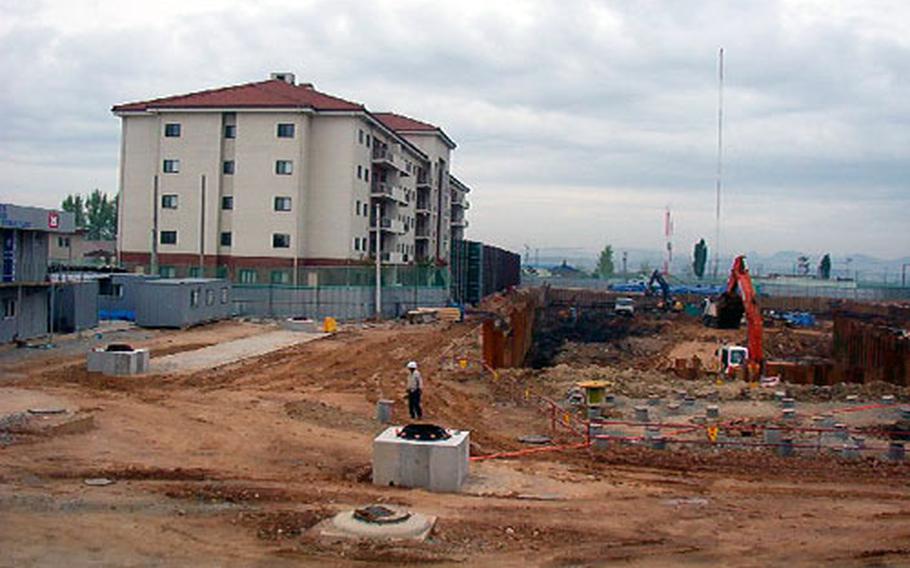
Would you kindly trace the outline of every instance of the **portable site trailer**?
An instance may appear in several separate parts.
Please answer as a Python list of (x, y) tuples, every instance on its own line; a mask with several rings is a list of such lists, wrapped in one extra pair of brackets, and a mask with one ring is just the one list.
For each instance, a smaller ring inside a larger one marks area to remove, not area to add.
[(154, 275), (150, 275), (130, 273), (113, 273), (99, 278), (98, 305), (99, 319), (106, 320), (118, 320), (135, 321), (139, 289), (142, 284), (150, 280), (157, 280), (161, 277)]
[(98, 293), (99, 285), (97, 280), (85, 280), (56, 283), (52, 295), (54, 302), (54, 331), (58, 333), (68, 333), (93, 328), (98, 325)]
[(137, 292), (136, 311), (136, 324), (143, 327), (183, 328), (204, 323), (229, 318), (232, 310), (230, 282), (222, 279), (187, 278), (183, 279), (167, 279), (147, 280), (140, 285)]

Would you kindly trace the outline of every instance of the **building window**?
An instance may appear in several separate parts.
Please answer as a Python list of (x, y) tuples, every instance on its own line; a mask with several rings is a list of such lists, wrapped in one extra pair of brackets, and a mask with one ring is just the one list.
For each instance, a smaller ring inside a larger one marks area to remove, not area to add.
[(198, 278), (203, 277), (202, 268), (198, 266), (194, 266), (189, 268), (188, 273), (188, 277), (193, 278)]
[(172, 159), (165, 159), (163, 162), (163, 173), (179, 173), (180, 169), (180, 160)]
[(197, 289), (195, 289), (190, 291), (190, 303), (191, 307), (199, 307), (200, 291)]
[(225, 287), (221, 287), (221, 303), (223, 304), (227, 304), (229, 300), (229, 288)]
[(370, 147), (371, 143), (371, 138), (370, 134), (367, 134), (366, 137), (366, 146), (369, 147)]
[(58, 247), (67, 248), (69, 248), (71, 244), (70, 237), (58, 237)]
[(280, 138), (293, 138), (294, 136), (295, 125), (291, 123), (279, 123), (277, 126), (277, 136)]
[(359, 251), (360, 249), (360, 238), (358, 237), (354, 237), (354, 249), (355, 251)]
[(290, 248), (290, 234), (281, 234), (277, 233), (273, 235), (273, 248)]
[(228, 160), (223, 162), (223, 174), (228, 175), (233, 175), (235, 172), (235, 162), (232, 160)]
[(161, 231), (160, 236), (160, 244), (175, 245), (177, 244), (177, 231)]
[(362, 129), (361, 129), (357, 132), (359, 132), (358, 137), (358, 142), (361, 144), (365, 143), (364, 142), (364, 133)]
[(220, 245), (226, 247), (232, 247), (232, 232), (221, 232), (220, 235)]
[(290, 275), (288, 271), (282, 270), (273, 270), (270, 274), (270, 282), (273, 284), (290, 284)]
[(175, 194), (166, 194), (161, 196), (161, 207), (164, 209), (178, 209), (178, 196)]
[(257, 271), (254, 269), (240, 269), (238, 274), (239, 282), (247, 284), (253, 284), (257, 282), (258, 278)]
[(215, 291), (212, 289), (207, 289), (206, 292), (206, 305), (209, 306), (214, 305), (215, 301)]
[(17, 314), (17, 304), (15, 299), (8, 298), (3, 300), (3, 317), (6, 319), (15, 318)]
[(227, 139), (232, 139), (236, 138), (236, 125), (224, 125), (224, 137)]
[(370, 179), (370, 170), (365, 168), (364, 173), (364, 180), (368, 182)]
[(176, 278), (176, 268), (172, 266), (159, 266), (159, 275), (163, 278)]
[(165, 137), (181, 137), (181, 125), (178, 123), (169, 123), (165, 125)]
[(233, 196), (223, 196), (221, 202), (221, 206), (222, 210), (232, 210), (234, 205), (233, 200)]
[(291, 211), (291, 197), (274, 197), (274, 211)]
[(363, 166), (359, 165), (357, 167), (357, 177), (358, 179), (362, 179), (362, 167)]
[(276, 160), (276, 166), (275, 170), (277, 175), (291, 175), (293, 172), (293, 162), (289, 160)]

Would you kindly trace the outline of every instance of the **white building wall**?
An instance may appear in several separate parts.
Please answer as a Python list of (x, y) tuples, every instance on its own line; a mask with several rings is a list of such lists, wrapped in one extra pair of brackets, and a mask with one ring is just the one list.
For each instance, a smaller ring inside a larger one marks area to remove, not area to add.
[[(200, 254), (202, 236), (200, 228), (203, 218), (202, 176), (206, 177), (205, 202), (205, 254), (214, 254), (216, 250), (217, 208), (213, 195), (217, 195), (217, 186), (220, 170), (220, 113), (164, 113), (160, 116), (158, 133), (159, 147), (158, 153), (159, 197), (157, 205), (159, 209), (159, 243), (161, 231), (177, 230), (177, 241), (176, 245), (158, 244), (158, 252), (162, 254), (175, 253)], [(165, 195), (178, 195), (178, 209), (161, 209), (161, 198)], [(176, 159), (180, 161), (180, 173), (163, 173), (163, 160)], [(164, 130), (167, 123), (177, 123), (181, 125), (181, 135), (177, 137), (164, 137)]]
[[(228, 254), (243, 257), (266, 257), (293, 258), (296, 251), (304, 246), (298, 226), (298, 217), (305, 208), (304, 186), (307, 173), (306, 150), (309, 134), (310, 116), (301, 113), (255, 112), (237, 112), (236, 117), (236, 137), (233, 142), (234, 150), (235, 172), (230, 182), (233, 196), (233, 211), (221, 211), (222, 225), (232, 231), (232, 245)], [(290, 248), (273, 248), (273, 235), (277, 233), (291, 235)], [(278, 124), (295, 124), (293, 138), (279, 138), (277, 134)], [(280, 160), (290, 160), (294, 164), (290, 175), (276, 174), (276, 163)], [(291, 197), (291, 211), (275, 211), (275, 197)]]
[(153, 198), (154, 177), (158, 172), (158, 117), (153, 115), (124, 117), (122, 125), (122, 140), (120, 164), (122, 181), (119, 220), (121, 230), (118, 233), (118, 251), (150, 252), (154, 196)]
[(306, 257), (320, 259), (346, 259), (354, 257), (352, 246), (352, 232), (355, 195), (368, 195), (367, 184), (356, 177), (356, 165), (369, 166), (364, 153), (357, 143), (358, 118), (350, 116), (318, 116), (313, 119), (312, 130), (313, 142), (310, 151), (309, 183), (310, 187), (303, 228), (306, 245)]

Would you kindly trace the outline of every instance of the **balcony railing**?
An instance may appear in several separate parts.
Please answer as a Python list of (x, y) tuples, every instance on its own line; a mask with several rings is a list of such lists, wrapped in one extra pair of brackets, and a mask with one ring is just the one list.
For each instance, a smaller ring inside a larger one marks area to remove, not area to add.
[[(401, 220), (384, 217), (380, 219), (379, 226), (380, 230), (393, 233), (400, 234), (405, 233), (404, 223)], [(371, 230), (376, 230), (375, 218), (372, 223)]]
[(386, 162), (391, 164), (395, 164), (395, 156), (393, 152), (386, 146), (374, 145), (373, 149), (372, 156), (373, 161)]
[(431, 179), (429, 173), (422, 171), (418, 173), (417, 180), (417, 187), (422, 187), (431, 188)]
[(396, 264), (400, 264), (404, 262), (404, 257), (403, 253), (395, 252), (381, 252), (381, 261)]
[(430, 227), (418, 225), (415, 230), (415, 236), (418, 238), (430, 238)]
[(381, 182), (377, 181), (372, 183), (371, 192), (373, 197), (382, 198), (387, 198), (405, 204), (409, 203), (405, 189), (401, 187), (390, 184), (386, 182)]
[(402, 176), (408, 176), (411, 174), (407, 170), (405, 162), (397, 153), (387, 146), (374, 145), (372, 153), (372, 161), (379, 166), (394, 169)]

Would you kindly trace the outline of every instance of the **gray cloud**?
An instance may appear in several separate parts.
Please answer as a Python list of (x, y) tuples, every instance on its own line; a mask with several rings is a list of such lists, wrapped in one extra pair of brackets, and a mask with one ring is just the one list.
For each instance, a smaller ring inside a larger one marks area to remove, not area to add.
[(798, 248), (899, 256), (910, 250), (910, 233), (905, 220), (910, 200), (910, 43), (901, 29), (910, 12), (901, 2), (548, 2), (337, 1), (193, 4), (167, 1), (152, 15), (119, 3), (25, 3), (0, 0), (0, 73), (0, 195), (43, 204), (56, 204), (65, 193), (95, 187), (115, 191), (119, 125), (109, 112), (111, 104), (260, 79), (272, 70), (292, 70), (324, 91), (365, 103), (373, 110), (391, 109), (442, 125), (459, 143), (454, 168), (473, 188), (470, 235), (509, 246), (573, 246), (595, 249), (608, 239), (619, 246), (660, 247), (660, 213), (668, 203), (677, 214), (678, 249), (688, 250), (691, 239), (712, 235), (716, 101), (716, 50), (724, 45), (727, 57), (724, 246), (761, 252)]

